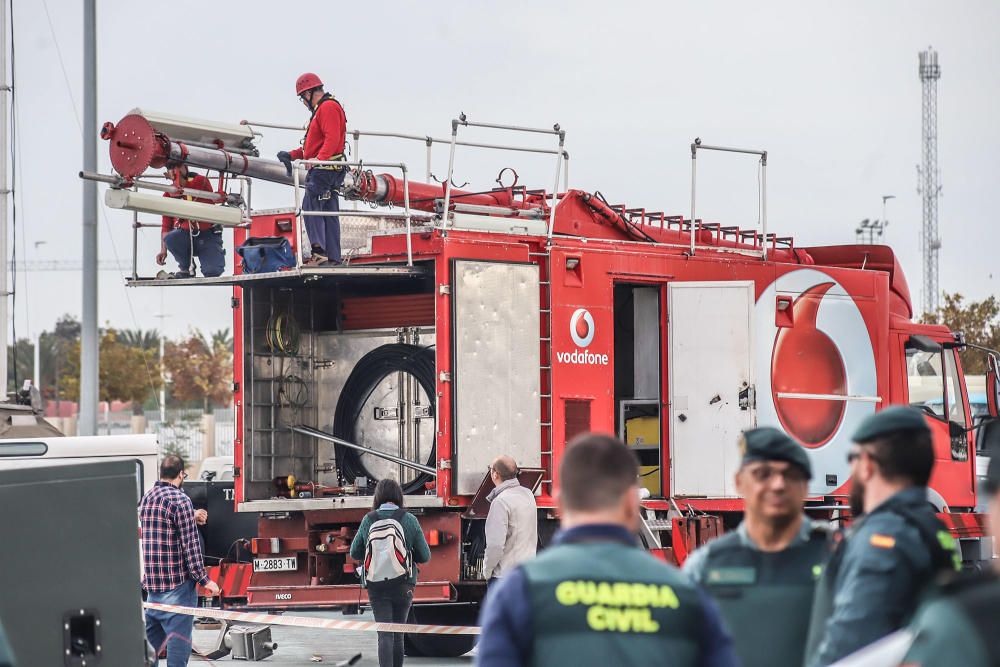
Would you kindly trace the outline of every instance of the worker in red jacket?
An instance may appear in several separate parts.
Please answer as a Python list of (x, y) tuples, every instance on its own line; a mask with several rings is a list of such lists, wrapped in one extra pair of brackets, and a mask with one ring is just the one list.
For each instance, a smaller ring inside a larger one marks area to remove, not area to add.
[[(198, 222), (163, 215), (161, 231), (161, 248), (155, 260), (161, 266), (165, 264), (168, 250), (179, 265), (179, 270), (169, 275), (168, 278), (189, 278), (194, 276), (195, 269), (192, 256), (196, 256), (201, 265), (202, 274), (206, 277), (216, 277), (223, 273), (225, 266), (225, 252), (223, 245), (221, 226), (204, 222)], [(180, 163), (167, 163), (167, 177), (178, 187), (191, 190), (215, 191), (206, 176), (190, 172), (186, 164)], [(215, 203), (212, 199), (198, 198), (165, 192), (164, 197), (179, 197), (203, 203)]]
[[(343, 161), (346, 130), (346, 116), (342, 105), (330, 94), (324, 91), (323, 83), (315, 73), (304, 73), (296, 80), (296, 93), (312, 114), (301, 148), (280, 152), (276, 155), (292, 175), (292, 160), (313, 159), (328, 161)], [(311, 255), (305, 263), (315, 265), (330, 262), (338, 265), (341, 261), (339, 217), (308, 215), (308, 211), (339, 212), (338, 190), (343, 184), (347, 171), (346, 167), (340, 166), (317, 165), (309, 169), (305, 183), (305, 195), (303, 201), (304, 220), (311, 247)]]

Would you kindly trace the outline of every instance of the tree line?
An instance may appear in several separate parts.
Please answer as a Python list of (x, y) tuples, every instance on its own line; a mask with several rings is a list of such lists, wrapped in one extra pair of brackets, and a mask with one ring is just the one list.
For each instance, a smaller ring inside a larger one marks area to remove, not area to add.
[[(162, 359), (160, 355), (160, 334), (157, 330), (119, 329), (109, 326), (100, 329), (99, 401), (131, 402), (134, 415), (157, 407), (158, 395), (164, 378), (167, 403), (173, 407), (200, 407), (207, 412), (216, 407), (229, 406), (232, 398), (233, 340), (228, 328), (206, 334), (195, 328), (184, 337), (164, 341)], [(44, 400), (61, 401), (79, 401), (81, 323), (73, 316), (63, 315), (51, 330), (39, 335), (39, 389)], [(34, 378), (35, 341), (21, 337), (8, 350), (7, 392), (21, 388), (24, 380)]]

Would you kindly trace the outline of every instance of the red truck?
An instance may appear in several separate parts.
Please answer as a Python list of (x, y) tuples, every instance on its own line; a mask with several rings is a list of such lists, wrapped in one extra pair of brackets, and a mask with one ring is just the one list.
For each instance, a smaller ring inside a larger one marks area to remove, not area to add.
[[(850, 435), (861, 419), (890, 404), (910, 404), (927, 411), (937, 459), (929, 496), (971, 560), (990, 557), (976, 501), (974, 430), (959, 355), (964, 340), (943, 326), (917, 324), (906, 278), (890, 247), (863, 245), (800, 247), (789, 237), (606, 202), (602, 195), (562, 186), (551, 192), (511, 184), (484, 191), (461, 190), (451, 184), (457, 129), (476, 124), (462, 117), (453, 121), (448, 177), (443, 185), (411, 182), (402, 164), (402, 179), (350, 162), (343, 195), (386, 208), (345, 210), (341, 218), (348, 264), (337, 267), (292, 266), (277, 272), (170, 281), (133, 278), (131, 285), (233, 284), (236, 508), (260, 515), (245, 606), (270, 609), (355, 608), (366, 601), (348, 548), (379, 478), (399, 479), (431, 545), (432, 559), (421, 569), (413, 607), (416, 622), (472, 624), (486, 587), (481, 571), (488, 463), (499, 454), (511, 454), (522, 468), (522, 483), (536, 489), (542, 545), (554, 533), (559, 458), (572, 436), (589, 430), (617, 433), (635, 450), (642, 467), (644, 544), (663, 559), (680, 563), (691, 549), (738, 523), (742, 505), (734, 490), (739, 431), (758, 424), (780, 426), (809, 452), (814, 469), (809, 512), (833, 520), (845, 519)], [(105, 129), (118, 175), (112, 189), (127, 189), (144, 170), (169, 158), (220, 171), (220, 189), (233, 175), (297, 184), (303, 175), (258, 157), (230, 136), (186, 144), (179, 129), (134, 114)], [(297, 207), (257, 212), (242, 204), (245, 224), (234, 229), (236, 245), (251, 237), (283, 237), (300, 258), (301, 210)], [(472, 646), (464, 637), (413, 636), (408, 650), (431, 655), (458, 655)], [(991, 416), (996, 416), (996, 356), (990, 354)], [(562, 162), (564, 133), (555, 126), (558, 148), (548, 152)]]

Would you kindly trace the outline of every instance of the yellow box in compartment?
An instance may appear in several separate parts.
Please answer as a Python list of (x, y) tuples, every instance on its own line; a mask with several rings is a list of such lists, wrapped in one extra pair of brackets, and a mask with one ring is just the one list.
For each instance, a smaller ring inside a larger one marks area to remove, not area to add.
[(651, 497), (658, 497), (662, 495), (661, 490), (661, 483), (660, 466), (640, 466), (640, 486), (648, 490)]
[(625, 427), (625, 436), (626, 444), (631, 447), (636, 446), (642, 446), (659, 445), (659, 418), (652, 416), (644, 416), (640, 417), (636, 417), (626, 420)]

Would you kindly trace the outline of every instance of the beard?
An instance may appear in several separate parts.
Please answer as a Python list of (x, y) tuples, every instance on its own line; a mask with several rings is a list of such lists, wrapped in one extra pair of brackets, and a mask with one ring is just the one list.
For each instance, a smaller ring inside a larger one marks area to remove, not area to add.
[(857, 517), (864, 513), (864, 502), (865, 492), (864, 487), (857, 479), (853, 479), (851, 489), (849, 495), (849, 506), (853, 517)]

